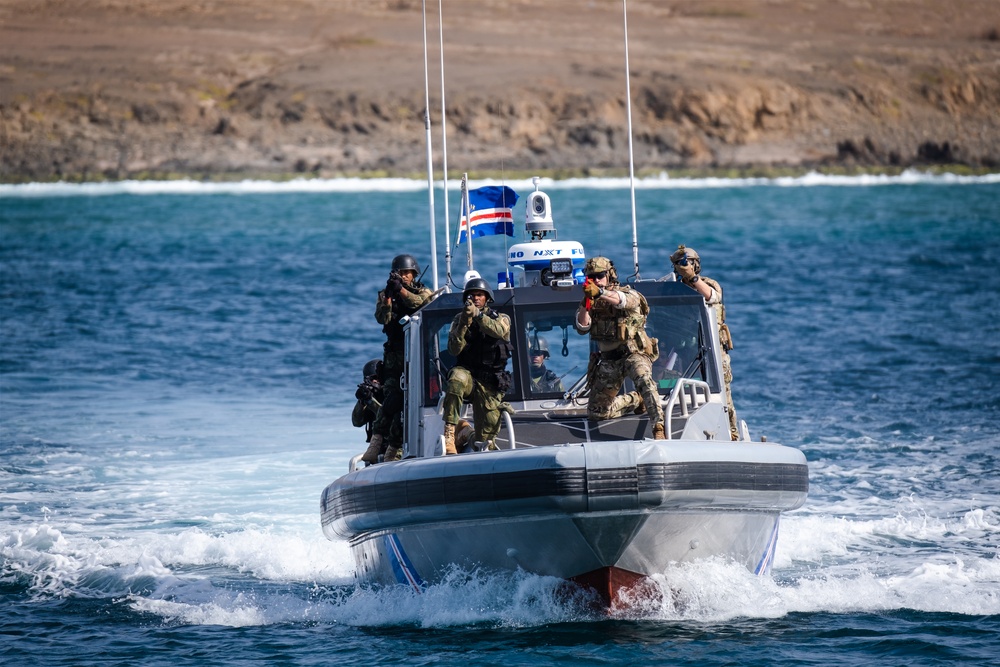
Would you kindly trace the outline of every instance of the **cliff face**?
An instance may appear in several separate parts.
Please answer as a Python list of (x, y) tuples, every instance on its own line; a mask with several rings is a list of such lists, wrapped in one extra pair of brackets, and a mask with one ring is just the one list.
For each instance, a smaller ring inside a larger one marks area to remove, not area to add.
[[(424, 82), (420, 1), (212, 0), (0, 0), (0, 181), (64, 178), (122, 178), (154, 175), (419, 173), (425, 166)], [(629, 6), (629, 48), (636, 168), (772, 166), (961, 164), (1000, 168), (1000, 3), (993, 0), (823, 0), (684, 0), (633, 2)], [(624, 169), (628, 158), (621, 4), (617, 0), (444, 3), (449, 166), (455, 171)], [(440, 94), (437, 13), (430, 15), (431, 125), (440, 154)]]

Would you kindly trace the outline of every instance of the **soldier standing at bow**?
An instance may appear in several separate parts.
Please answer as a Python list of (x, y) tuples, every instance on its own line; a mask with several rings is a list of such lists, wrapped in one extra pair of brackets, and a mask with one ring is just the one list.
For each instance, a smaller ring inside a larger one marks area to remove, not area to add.
[(502, 399), (510, 386), (511, 376), (506, 367), (512, 348), (510, 341), (510, 319), (506, 314), (497, 312), (488, 305), (495, 300), (489, 285), (483, 278), (473, 278), (466, 283), (463, 295), (465, 306), (452, 320), (448, 342), (448, 351), (457, 358), (457, 364), (449, 372), (443, 404), (445, 454), (456, 454), (455, 431), (460, 418), (463, 403), (466, 398), (471, 398), (476, 441), (488, 443), (487, 449), (496, 449), (495, 438), (500, 431), (500, 411), (513, 411)]
[[(652, 363), (658, 356), (657, 341), (647, 335), (644, 328), (649, 307), (644, 297), (630, 287), (619, 285), (613, 262), (604, 257), (593, 257), (588, 260), (585, 267), (586, 283), (584, 289), (586, 297), (577, 312), (575, 327), (580, 334), (590, 334), (591, 340), (598, 344), (598, 352), (592, 354), (588, 371), (589, 394), (588, 415), (591, 419), (601, 420), (619, 417), (630, 412), (648, 412), (654, 439), (665, 439), (664, 419), (657, 388), (651, 377)], [(618, 395), (626, 376), (631, 378), (638, 392)]]

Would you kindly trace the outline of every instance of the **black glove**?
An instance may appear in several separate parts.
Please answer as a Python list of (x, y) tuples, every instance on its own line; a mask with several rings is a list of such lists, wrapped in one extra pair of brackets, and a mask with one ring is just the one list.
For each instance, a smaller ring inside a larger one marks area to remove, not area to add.
[(359, 384), (355, 395), (358, 400), (364, 402), (368, 402), (372, 397), (372, 390), (371, 386), (366, 383), (361, 383), (363, 384)]
[(402, 289), (404, 284), (400, 275), (398, 272), (392, 271), (386, 283), (385, 295), (390, 298), (397, 296)]

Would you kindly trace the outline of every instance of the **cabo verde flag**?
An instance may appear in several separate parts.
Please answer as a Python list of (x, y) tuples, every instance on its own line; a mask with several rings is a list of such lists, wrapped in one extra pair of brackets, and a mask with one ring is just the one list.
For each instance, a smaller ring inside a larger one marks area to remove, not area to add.
[[(519, 197), (514, 190), (506, 186), (484, 186), (468, 192), (469, 207), (471, 208), (471, 229), (474, 237), (504, 234), (514, 237), (512, 210)], [(461, 221), (457, 245), (466, 242), (470, 221), (463, 201)]]

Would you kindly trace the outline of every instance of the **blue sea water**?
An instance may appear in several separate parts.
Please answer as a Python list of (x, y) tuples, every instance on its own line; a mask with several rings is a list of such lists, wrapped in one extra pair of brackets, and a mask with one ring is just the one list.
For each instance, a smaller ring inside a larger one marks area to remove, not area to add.
[[(784, 517), (772, 576), (759, 578), (730, 563), (711, 561), (683, 565), (656, 580), (669, 594), (656, 603), (606, 618), (578, 605), (549, 578), (456, 571), (450, 581), (422, 592), (358, 587), (347, 544), (324, 540), (319, 527), (319, 494), (364, 446), (348, 417), (363, 362), (380, 355), (382, 335), (371, 314), (392, 255), (406, 251), (430, 262), (425, 184), (405, 181), (305, 181), (286, 184), (136, 183), (0, 186), (0, 651), (4, 665), (530, 665), (869, 665), (996, 664), (1000, 642), (1000, 178), (909, 175), (891, 177), (642, 181), (636, 193), (640, 275), (659, 277), (678, 242), (697, 248), (706, 274), (723, 283), (733, 337), (734, 402), (754, 435), (802, 448), (810, 464), (811, 492), (806, 506)], [(628, 184), (619, 181), (541, 182), (552, 202), (560, 239), (575, 239), (633, 272)], [(506, 238), (496, 236), (475, 245), (477, 269), (490, 276), (501, 270)], [(437, 211), (440, 279), (444, 283), (445, 223)], [(462, 248), (452, 262), (457, 276), (466, 270)], [(525, 196), (529, 182), (507, 183)]]

